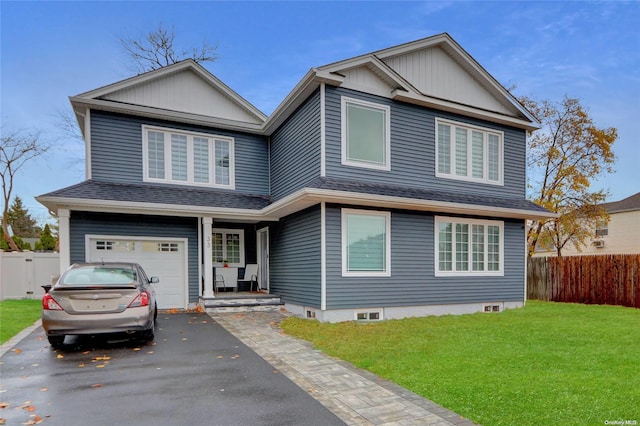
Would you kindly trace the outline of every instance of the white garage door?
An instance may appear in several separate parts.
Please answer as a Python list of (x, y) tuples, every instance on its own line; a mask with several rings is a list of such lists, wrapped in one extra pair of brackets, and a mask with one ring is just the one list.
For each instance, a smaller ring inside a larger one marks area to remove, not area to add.
[(138, 237), (104, 237), (90, 236), (87, 241), (88, 245), (89, 261), (95, 262), (122, 261), (139, 263), (143, 268), (149, 277), (156, 276), (160, 282), (153, 285), (156, 291), (158, 309), (181, 308), (186, 308), (187, 301), (186, 258), (186, 245), (184, 240), (166, 239), (145, 239)]

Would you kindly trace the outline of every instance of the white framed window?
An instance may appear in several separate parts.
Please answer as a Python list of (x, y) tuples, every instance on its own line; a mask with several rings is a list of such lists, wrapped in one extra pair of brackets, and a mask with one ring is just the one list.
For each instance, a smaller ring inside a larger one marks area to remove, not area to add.
[(498, 221), (445, 217), (435, 216), (435, 276), (472, 276), (477, 275), (504, 276), (504, 222)]
[(235, 162), (234, 155), (234, 139), (227, 137), (143, 125), (143, 165), (144, 181), (215, 187), (223, 187), (229, 189), (234, 189)]
[(436, 176), (440, 177), (499, 185), (503, 185), (503, 144), (504, 136), (503, 132), (436, 118)]
[(342, 165), (369, 168), (390, 171), (390, 107), (383, 105), (342, 96), (341, 101), (342, 113), (341, 117), (342, 147)]
[(244, 267), (245, 263), (244, 230), (240, 229), (212, 229), (212, 262), (214, 267), (223, 267), (225, 263), (231, 267)]
[(391, 230), (390, 226), (391, 212), (349, 209), (342, 209), (342, 216), (341, 220), (342, 230), (342, 276), (362, 277), (391, 276), (391, 265), (390, 261), (391, 253), (390, 243), (391, 239)]

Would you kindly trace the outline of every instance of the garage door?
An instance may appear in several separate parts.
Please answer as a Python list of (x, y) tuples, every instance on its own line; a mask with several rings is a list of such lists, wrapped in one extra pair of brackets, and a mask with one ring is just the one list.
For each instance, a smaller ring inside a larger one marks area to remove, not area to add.
[(160, 282), (153, 285), (156, 291), (157, 301), (159, 309), (180, 308), (185, 308), (187, 303), (186, 292), (187, 288), (186, 271), (186, 245), (184, 240), (166, 239), (146, 239), (135, 237), (88, 237), (88, 244), (89, 261), (95, 262), (122, 261), (139, 263), (143, 268), (149, 277), (154, 276), (158, 277)]

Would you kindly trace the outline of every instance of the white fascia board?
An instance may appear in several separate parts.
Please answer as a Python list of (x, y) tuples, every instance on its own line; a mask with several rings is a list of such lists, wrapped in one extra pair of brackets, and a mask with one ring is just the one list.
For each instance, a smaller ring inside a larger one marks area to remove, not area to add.
[(531, 210), (515, 209), (428, 200), (424, 200), (390, 196), (376, 195), (361, 193), (311, 188), (305, 188), (278, 201), (262, 210), (272, 218), (280, 218), (295, 211), (323, 202), (396, 209), (439, 212), (452, 214), (477, 215), (506, 218), (527, 219), (544, 219), (557, 216), (553, 213), (548, 213)]
[(106, 111), (116, 112), (166, 120), (171, 121), (177, 121), (199, 125), (217, 127), (229, 130), (237, 130), (245, 132), (261, 134), (263, 125), (255, 123), (251, 123), (187, 113), (144, 106), (120, 103), (112, 101), (95, 99), (88, 99), (73, 97), (70, 100), (73, 106), (85, 106), (89, 108)]
[(307, 100), (308, 96), (319, 87), (322, 82), (331, 85), (338, 86), (344, 82), (344, 77), (312, 68), (276, 108), (264, 124), (263, 129), (266, 134), (270, 134), (274, 130), (278, 128), (303, 102)]
[(74, 210), (113, 213), (140, 214), (147, 214), (184, 217), (192, 217), (211, 216), (217, 219), (238, 220), (251, 222), (268, 221), (273, 219), (264, 216), (261, 210), (208, 207), (198, 206), (190, 206), (171, 204), (149, 203), (103, 200), (51, 197), (36, 197), (36, 200), (45, 206), (51, 211), (55, 211), (60, 208)]
[(539, 124), (535, 121), (533, 122), (489, 111), (476, 108), (466, 105), (427, 96), (411, 92), (396, 90), (393, 94), (393, 99), (413, 104), (424, 106), (473, 117), (530, 131), (536, 130), (540, 128)]

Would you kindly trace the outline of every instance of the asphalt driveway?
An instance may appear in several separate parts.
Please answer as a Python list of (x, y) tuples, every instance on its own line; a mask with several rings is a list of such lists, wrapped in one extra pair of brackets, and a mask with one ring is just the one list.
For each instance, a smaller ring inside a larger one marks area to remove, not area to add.
[(0, 372), (0, 417), (5, 419), (7, 425), (39, 424), (72, 426), (77, 425), (288, 425), (345, 425), (342, 421), (205, 314), (192, 313), (162, 314), (158, 316), (155, 342), (143, 343), (113, 335), (106, 338), (67, 337), (64, 349), (52, 351), (41, 327), (36, 329), (1, 358)]

